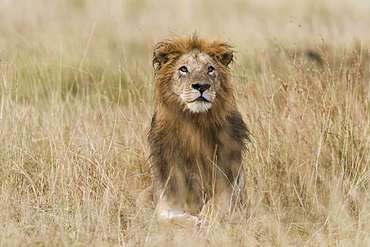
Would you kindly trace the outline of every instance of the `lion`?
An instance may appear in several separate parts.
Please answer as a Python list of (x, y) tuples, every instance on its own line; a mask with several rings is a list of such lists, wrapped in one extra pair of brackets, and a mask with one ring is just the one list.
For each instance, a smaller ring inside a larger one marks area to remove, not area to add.
[(228, 66), (233, 60), (233, 50), (228, 43), (218, 40), (201, 39), (196, 35), (188, 37), (174, 36), (167, 40), (157, 43), (154, 50), (153, 66), (155, 67), (155, 85), (154, 94), (155, 108), (148, 137), (150, 152), (149, 160), (154, 182), (138, 196), (137, 201), (138, 205), (146, 205), (154, 203), (158, 220), (167, 223), (191, 222), (197, 224), (216, 221), (231, 213), (234, 207), (241, 198), (245, 182), (245, 175), (242, 165), (242, 158), (250, 133), (236, 106), (233, 88), (230, 78), (230, 70)]

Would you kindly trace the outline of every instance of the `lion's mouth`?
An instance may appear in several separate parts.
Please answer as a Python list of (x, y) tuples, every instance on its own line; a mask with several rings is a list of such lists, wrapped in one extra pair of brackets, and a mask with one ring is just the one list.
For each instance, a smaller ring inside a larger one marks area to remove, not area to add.
[(190, 103), (201, 101), (202, 102), (211, 102), (209, 100), (202, 96), (199, 97), (189, 102)]
[(192, 112), (196, 113), (205, 112), (209, 110), (212, 106), (211, 100), (210, 102), (207, 98), (206, 98), (202, 96), (199, 97), (193, 100), (186, 102), (187, 106), (190, 110)]

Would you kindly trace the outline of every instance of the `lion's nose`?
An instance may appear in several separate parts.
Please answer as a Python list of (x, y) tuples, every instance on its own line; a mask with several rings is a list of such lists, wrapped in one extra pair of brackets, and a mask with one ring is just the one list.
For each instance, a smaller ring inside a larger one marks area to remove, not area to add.
[(210, 88), (210, 84), (206, 83), (200, 83), (198, 82), (193, 84), (192, 83), (191, 87), (196, 90), (200, 91), (202, 93), (208, 89)]

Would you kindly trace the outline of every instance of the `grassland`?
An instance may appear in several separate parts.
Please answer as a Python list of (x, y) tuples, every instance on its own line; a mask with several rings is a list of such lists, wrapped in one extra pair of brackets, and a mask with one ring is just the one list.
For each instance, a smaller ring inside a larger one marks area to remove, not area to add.
[[(370, 29), (369, 3), (360, 0), (346, 1), (256, 1), (163, 1), (85, 1), (81, 0), (61, 1), (13, 1), (1, 0), (0, 8), (0, 246), (370, 246), (370, 102), (369, 79)], [(221, 228), (200, 230), (157, 225), (151, 212), (135, 207), (135, 198), (150, 182), (147, 162), (148, 152), (146, 137), (153, 108), (152, 96), (153, 86), (152, 50), (155, 43), (168, 37), (169, 31), (189, 34), (195, 30), (202, 36), (223, 38), (233, 43), (236, 51), (236, 60), (232, 67), (235, 92), (240, 110), (253, 135), (244, 163), (248, 178), (245, 195), (246, 203), (240, 222), (224, 222)]]

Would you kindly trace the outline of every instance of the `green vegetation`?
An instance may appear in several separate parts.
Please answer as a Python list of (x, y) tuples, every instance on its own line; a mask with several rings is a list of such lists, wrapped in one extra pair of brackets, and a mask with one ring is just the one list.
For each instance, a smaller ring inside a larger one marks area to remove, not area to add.
[[(369, 4), (365, 1), (290, 1), (237, 1), (148, 1), (27, 1), (0, 1), (0, 246), (315, 246), (370, 246), (370, 92), (369, 87), (370, 69)], [(153, 108), (152, 96), (153, 86), (152, 50), (156, 42), (168, 37), (169, 31), (190, 34), (195, 30), (204, 37), (218, 37), (232, 42), (237, 52), (232, 69), (238, 106), (253, 135), (244, 163), (248, 178), (246, 189), (246, 204), (239, 222), (224, 222), (221, 227), (200, 230), (161, 226), (153, 218), (153, 213), (136, 207), (134, 198), (150, 183), (146, 137)]]

